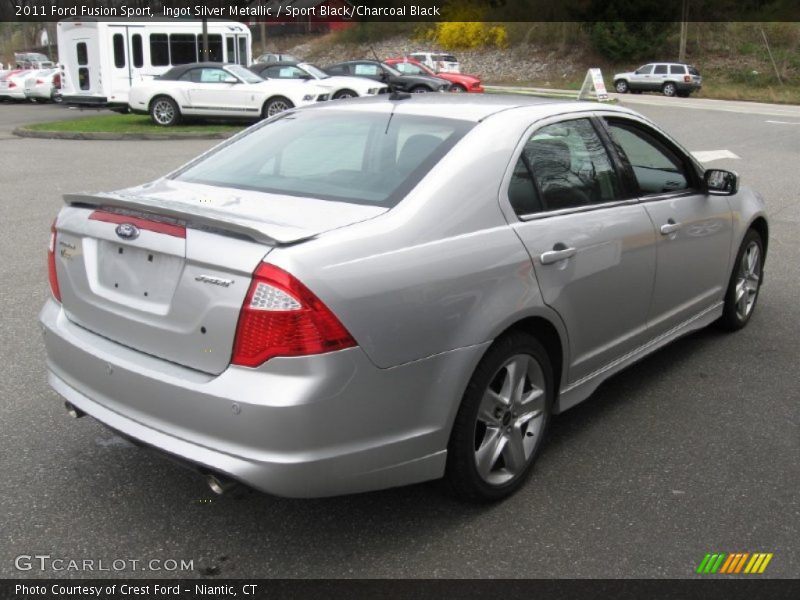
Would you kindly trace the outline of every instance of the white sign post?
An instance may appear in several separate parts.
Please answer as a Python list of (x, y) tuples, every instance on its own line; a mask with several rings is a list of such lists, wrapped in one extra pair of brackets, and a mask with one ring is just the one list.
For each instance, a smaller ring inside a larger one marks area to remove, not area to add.
[(595, 99), (601, 102), (609, 101), (609, 98), (600, 68), (590, 68), (587, 73), (578, 96), (578, 100)]

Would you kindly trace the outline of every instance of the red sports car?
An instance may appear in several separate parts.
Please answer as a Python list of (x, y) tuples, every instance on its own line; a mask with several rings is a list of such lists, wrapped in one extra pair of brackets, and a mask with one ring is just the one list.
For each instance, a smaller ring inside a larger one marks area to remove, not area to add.
[(384, 61), (387, 64), (392, 66), (402, 73), (407, 74), (435, 76), (448, 81), (452, 84), (451, 92), (483, 93), (485, 91), (478, 76), (457, 73), (435, 72), (415, 59), (405, 58), (391, 58)]

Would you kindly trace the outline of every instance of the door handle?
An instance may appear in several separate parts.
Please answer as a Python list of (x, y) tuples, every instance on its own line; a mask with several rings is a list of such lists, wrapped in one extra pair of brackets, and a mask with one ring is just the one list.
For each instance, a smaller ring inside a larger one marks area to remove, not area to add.
[(566, 247), (562, 244), (556, 244), (553, 250), (545, 252), (540, 255), (540, 260), (543, 265), (553, 264), (553, 263), (573, 257), (577, 253), (576, 248), (572, 247)]
[(682, 223), (676, 223), (673, 219), (669, 219), (668, 222), (660, 227), (660, 233), (663, 235), (669, 235), (677, 231), (682, 227)]

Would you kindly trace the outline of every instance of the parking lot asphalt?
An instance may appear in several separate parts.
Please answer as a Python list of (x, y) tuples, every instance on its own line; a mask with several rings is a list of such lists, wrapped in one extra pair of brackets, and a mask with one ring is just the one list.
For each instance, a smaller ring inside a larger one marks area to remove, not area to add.
[[(65, 192), (114, 189), (152, 179), (213, 145), (206, 141), (136, 141), (116, 142), (21, 139), (8, 135), (14, 125), (55, 115), (61, 108), (0, 104), (0, 262), (2, 321), (0, 332), (0, 454), (2, 461), (0, 577), (106, 576), (161, 577), (691, 577), (706, 552), (774, 552), (764, 577), (796, 577), (800, 572), (800, 334), (800, 210), (798, 176), (800, 119), (759, 114), (757, 104), (743, 112), (681, 108), (679, 98), (669, 105), (635, 104), (691, 150), (727, 150), (738, 156), (711, 163), (739, 171), (744, 183), (764, 193), (772, 220), (765, 282), (754, 317), (746, 330), (730, 335), (710, 329), (686, 337), (607, 381), (588, 401), (554, 419), (549, 439), (529, 482), (518, 494), (499, 505), (476, 507), (454, 502), (437, 482), (366, 494), (318, 500), (287, 500), (254, 493), (215, 497), (197, 476), (152, 453), (135, 448), (90, 419), (70, 420), (46, 383), (44, 353), (35, 316), (49, 294), (45, 258), (48, 229)], [(105, 571), (16, 570), (15, 557), (38, 554), (68, 559), (116, 560), (192, 560), (190, 571)]]

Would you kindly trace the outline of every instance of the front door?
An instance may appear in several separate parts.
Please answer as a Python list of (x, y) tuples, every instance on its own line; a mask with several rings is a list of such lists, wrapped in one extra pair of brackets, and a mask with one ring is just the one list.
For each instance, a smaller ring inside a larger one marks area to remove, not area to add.
[(641, 345), (646, 338), (647, 318), (655, 275), (655, 231), (646, 210), (635, 198), (627, 198), (623, 188), (618, 165), (614, 164), (592, 120), (587, 117), (547, 122), (533, 131), (523, 147), (508, 185), (508, 199), (521, 220), (512, 225), (530, 253), (544, 301), (557, 312), (566, 326), (570, 346), (569, 383), (579, 381)]
[(657, 275), (648, 320), (654, 336), (666, 332), (721, 302), (728, 282), (732, 234), (732, 214), (726, 197), (705, 194), (702, 190), (701, 179), (688, 156), (658, 132), (643, 122), (623, 117), (607, 117), (605, 122), (623, 160), (628, 163), (638, 186), (641, 201), (652, 221), (657, 233)]
[(246, 114), (252, 93), (247, 91), (243, 83), (232, 74), (223, 69), (214, 67), (196, 68), (189, 72), (191, 83), (188, 94), (192, 109), (199, 114), (218, 114), (227, 115)]

